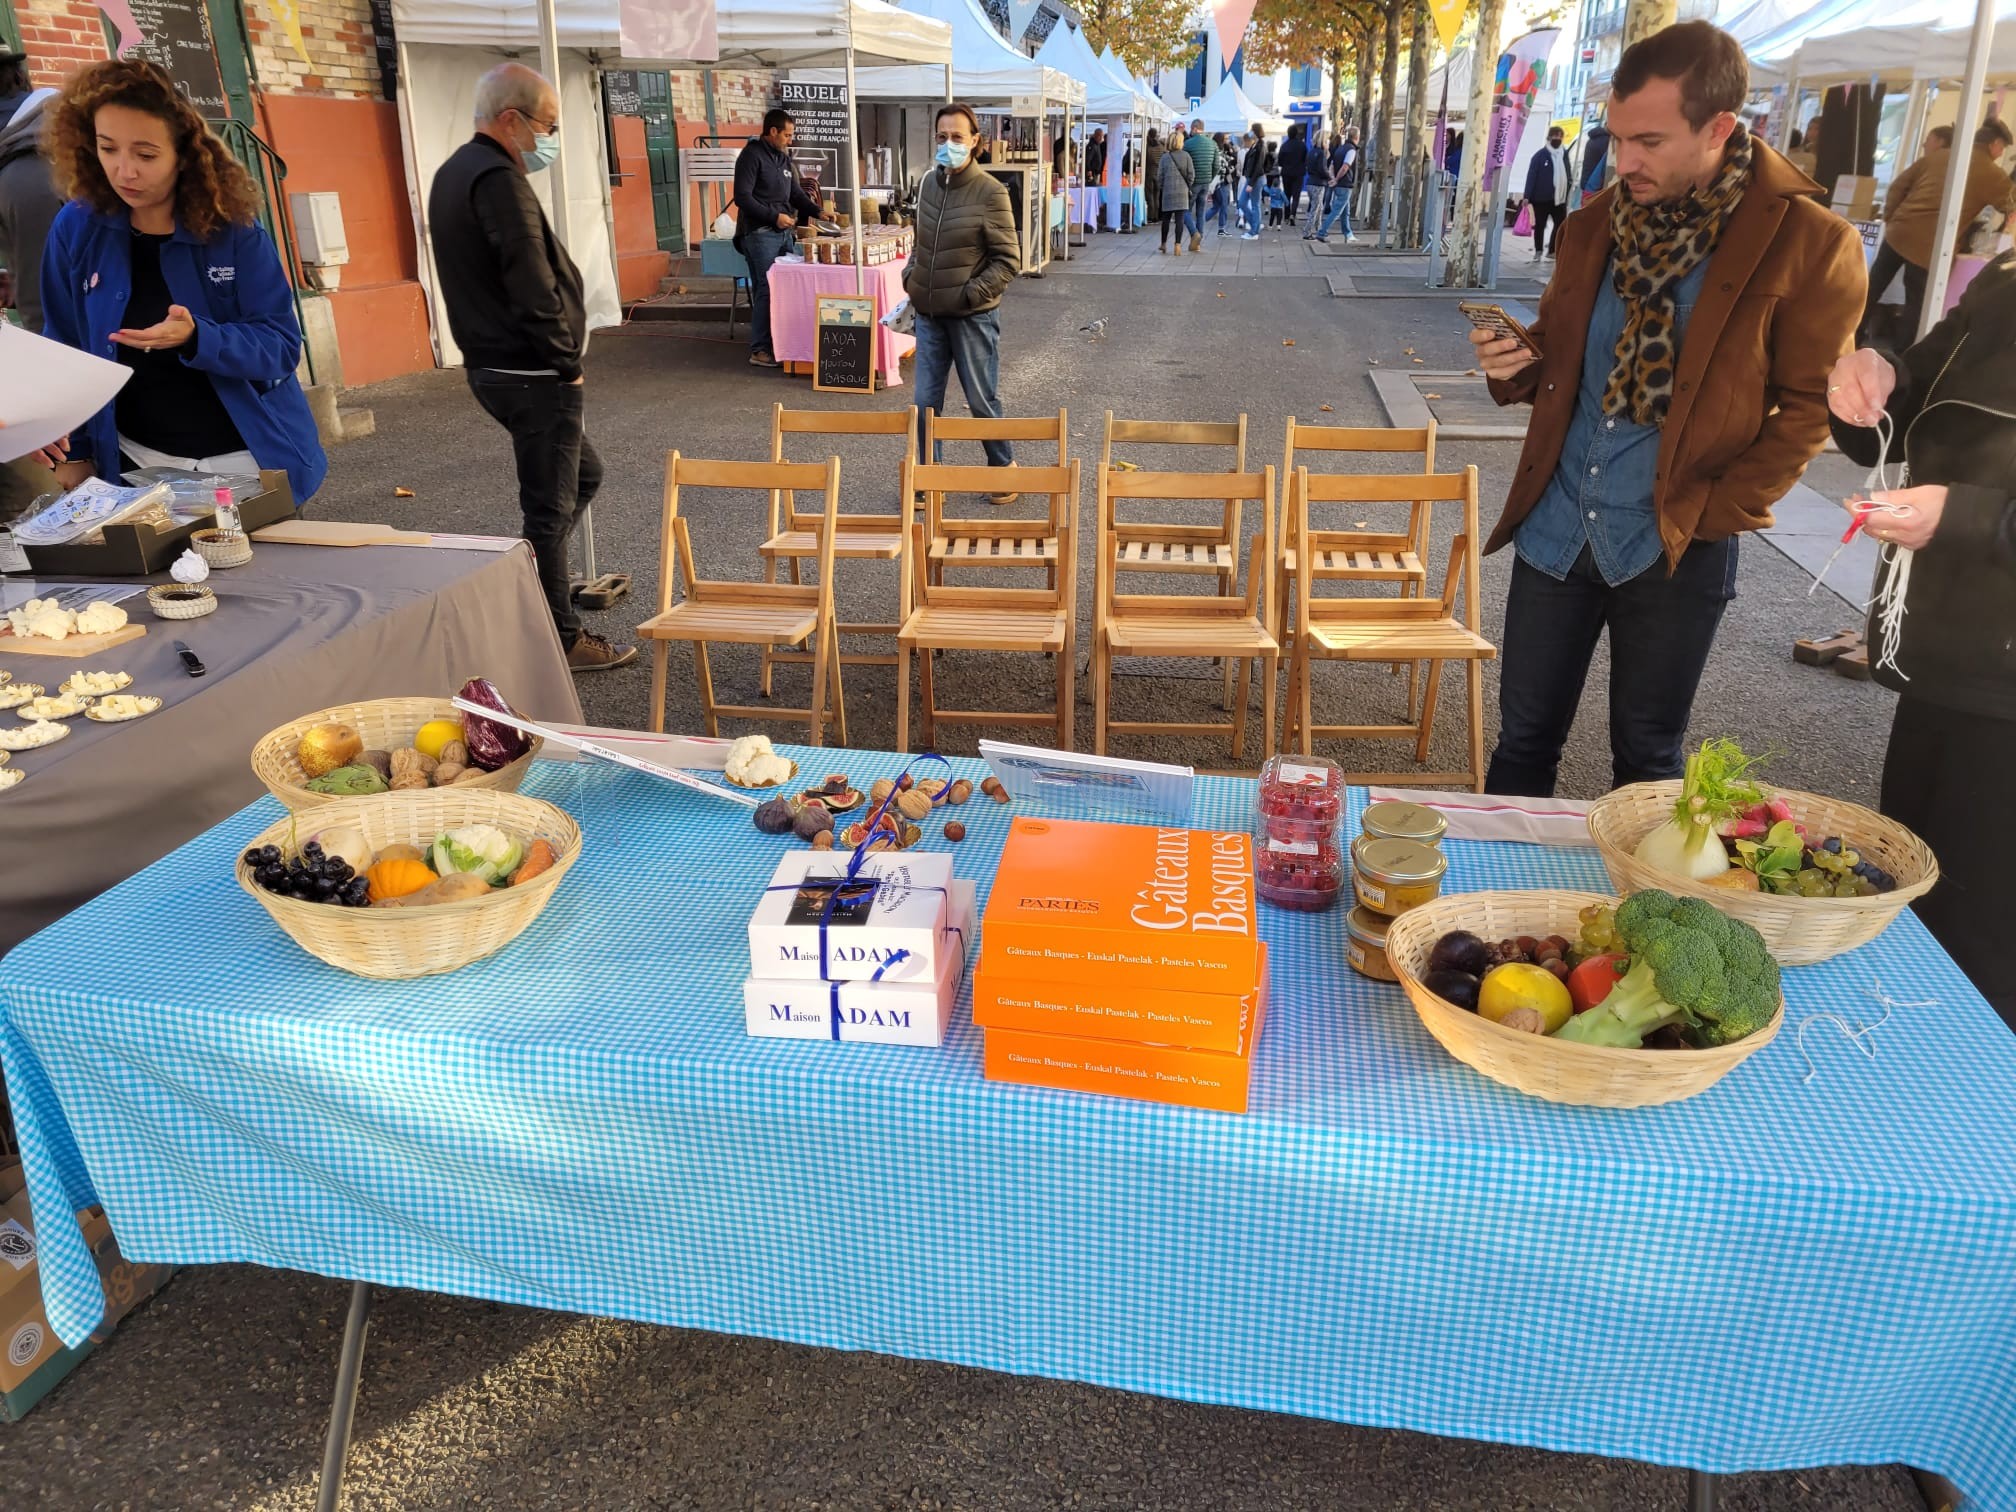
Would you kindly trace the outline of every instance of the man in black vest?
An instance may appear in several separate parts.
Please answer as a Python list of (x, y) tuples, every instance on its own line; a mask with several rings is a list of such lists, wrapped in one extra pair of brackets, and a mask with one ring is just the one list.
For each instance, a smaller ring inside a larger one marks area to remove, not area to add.
[(480, 78), (475, 97), (475, 135), (444, 162), (429, 189), (429, 225), (450, 331), (463, 352), (468, 382), (480, 405), (511, 433), (526, 537), (533, 547), (540, 579), (571, 669), (578, 673), (622, 666), (638, 654), (583, 629), (573, 602), (566, 548), (576, 521), (595, 495), (602, 477), (601, 460), (582, 432), (586, 326), (581, 276), (548, 223), (527, 176), (550, 166), (558, 153), (559, 98), (550, 83), (530, 68), (506, 62)]

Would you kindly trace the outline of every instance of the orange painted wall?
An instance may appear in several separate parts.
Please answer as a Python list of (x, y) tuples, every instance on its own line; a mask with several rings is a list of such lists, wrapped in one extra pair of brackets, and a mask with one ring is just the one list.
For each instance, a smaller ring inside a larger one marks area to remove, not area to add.
[(336, 325), (345, 385), (355, 386), (434, 366), (425, 303), (417, 277), (416, 247), (404, 176), (404, 161), (395, 105), (355, 96), (267, 93), (261, 96), (264, 133), (288, 166), (287, 192), (334, 191), (340, 195), (350, 259), (330, 300)]
[(610, 191), (615, 227), (619, 297), (625, 303), (655, 295), (670, 265), (670, 254), (659, 250), (643, 119), (618, 114), (611, 117), (619, 178)]

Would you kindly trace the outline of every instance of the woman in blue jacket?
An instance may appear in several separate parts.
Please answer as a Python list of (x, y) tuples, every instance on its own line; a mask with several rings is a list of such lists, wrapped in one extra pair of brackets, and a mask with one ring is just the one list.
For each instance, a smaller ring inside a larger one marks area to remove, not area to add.
[(173, 466), (218, 473), (284, 469), (298, 503), (314, 495), (328, 466), (295, 372), (302, 344), (289, 283), (268, 234), (255, 222), (255, 192), (249, 177), (158, 66), (116, 59), (82, 70), (67, 83), (52, 112), (46, 142), (60, 186), (70, 200), (53, 223), (42, 257), (46, 336), (128, 366), (132, 374), (113, 401), (44, 454), (66, 488), (92, 473), (113, 481), (135, 466)]

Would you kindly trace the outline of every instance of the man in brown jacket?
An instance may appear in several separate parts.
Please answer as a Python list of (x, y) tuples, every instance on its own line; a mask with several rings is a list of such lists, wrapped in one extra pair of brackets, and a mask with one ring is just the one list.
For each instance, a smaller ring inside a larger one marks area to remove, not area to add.
[(1486, 550), (1516, 547), (1502, 646), (1499, 737), (1486, 780), (1490, 792), (1549, 796), (1599, 635), (1608, 627), (1611, 659), (1609, 710), (1613, 779), (1618, 784), (1678, 775), (1692, 701), (1737, 574), (1736, 536), (1761, 525), (1827, 438), (1826, 373), (1850, 344), (1866, 288), (1857, 232), (1819, 202), (1819, 187), (1742, 129), (1735, 114), (1748, 96), (1748, 67), (1734, 38), (1701, 21), (1665, 29), (1627, 49), (1614, 73), (1606, 123), (1616, 146), (1616, 179), (1562, 226), (1555, 273), (1532, 331), (1538, 351), (1480, 329), (1470, 335), (1498, 403), (1530, 402), (1534, 409), (1515, 479)]
[[(974, 112), (964, 104), (946, 103), (937, 114), (935, 167), (926, 172), (919, 192), (914, 249), (903, 277), (915, 318), (917, 406), (943, 413), (948, 375), (955, 366), (970, 410), (976, 416), (999, 418), (999, 302), (1020, 269), (1020, 249), (1006, 185), (972, 160), (979, 129)], [(1012, 466), (1012, 443), (992, 440), (983, 443), (989, 466)], [(988, 496), (995, 505), (1013, 503), (1017, 495), (999, 492)]]
[[(1945, 148), (1933, 145), (1895, 177), (1884, 199), (1884, 238), (1870, 269), (1864, 328), (1868, 328), (1881, 299), (1901, 268), (1905, 284), (1904, 323), (1900, 341), (1905, 347), (1916, 341), (1936, 236), (1936, 227), (1949, 171), (1952, 131), (1947, 127)], [(2011, 127), (1999, 119), (1990, 119), (1976, 131), (1963, 188), (1959, 224), (1964, 232), (1985, 207), (2006, 213), (2016, 210), (2016, 183), (1995, 161), (2012, 143)]]

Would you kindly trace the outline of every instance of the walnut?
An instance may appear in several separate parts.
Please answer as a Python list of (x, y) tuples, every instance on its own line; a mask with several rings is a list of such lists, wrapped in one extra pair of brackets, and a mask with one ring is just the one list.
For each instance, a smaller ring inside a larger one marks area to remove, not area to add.
[(487, 775), (483, 769), (472, 766), (465, 769), (452, 780), (456, 786), (478, 780)]
[(428, 779), (439, 763), (424, 755), (415, 748), (409, 747), (392, 751), (390, 788), (400, 790), (429, 786)]
[(894, 807), (905, 817), (914, 820), (922, 820), (928, 816), (932, 807), (932, 800), (920, 790), (904, 790), (897, 794)]
[(451, 740), (442, 747), (437, 759), (441, 765), (453, 765), (465, 767), (470, 764), (467, 746), (462, 740)]
[(432, 784), (437, 787), (445, 787), (455, 782), (468, 767), (466, 763), (452, 762), (444, 758), (437, 763), (431, 775)]
[(922, 792), (928, 797), (935, 799), (948, 785), (944, 779), (930, 778), (919, 780), (915, 785), (917, 790)]
[(893, 779), (884, 778), (874, 781), (869, 790), (869, 800), (871, 804), (878, 804), (897, 788)]

